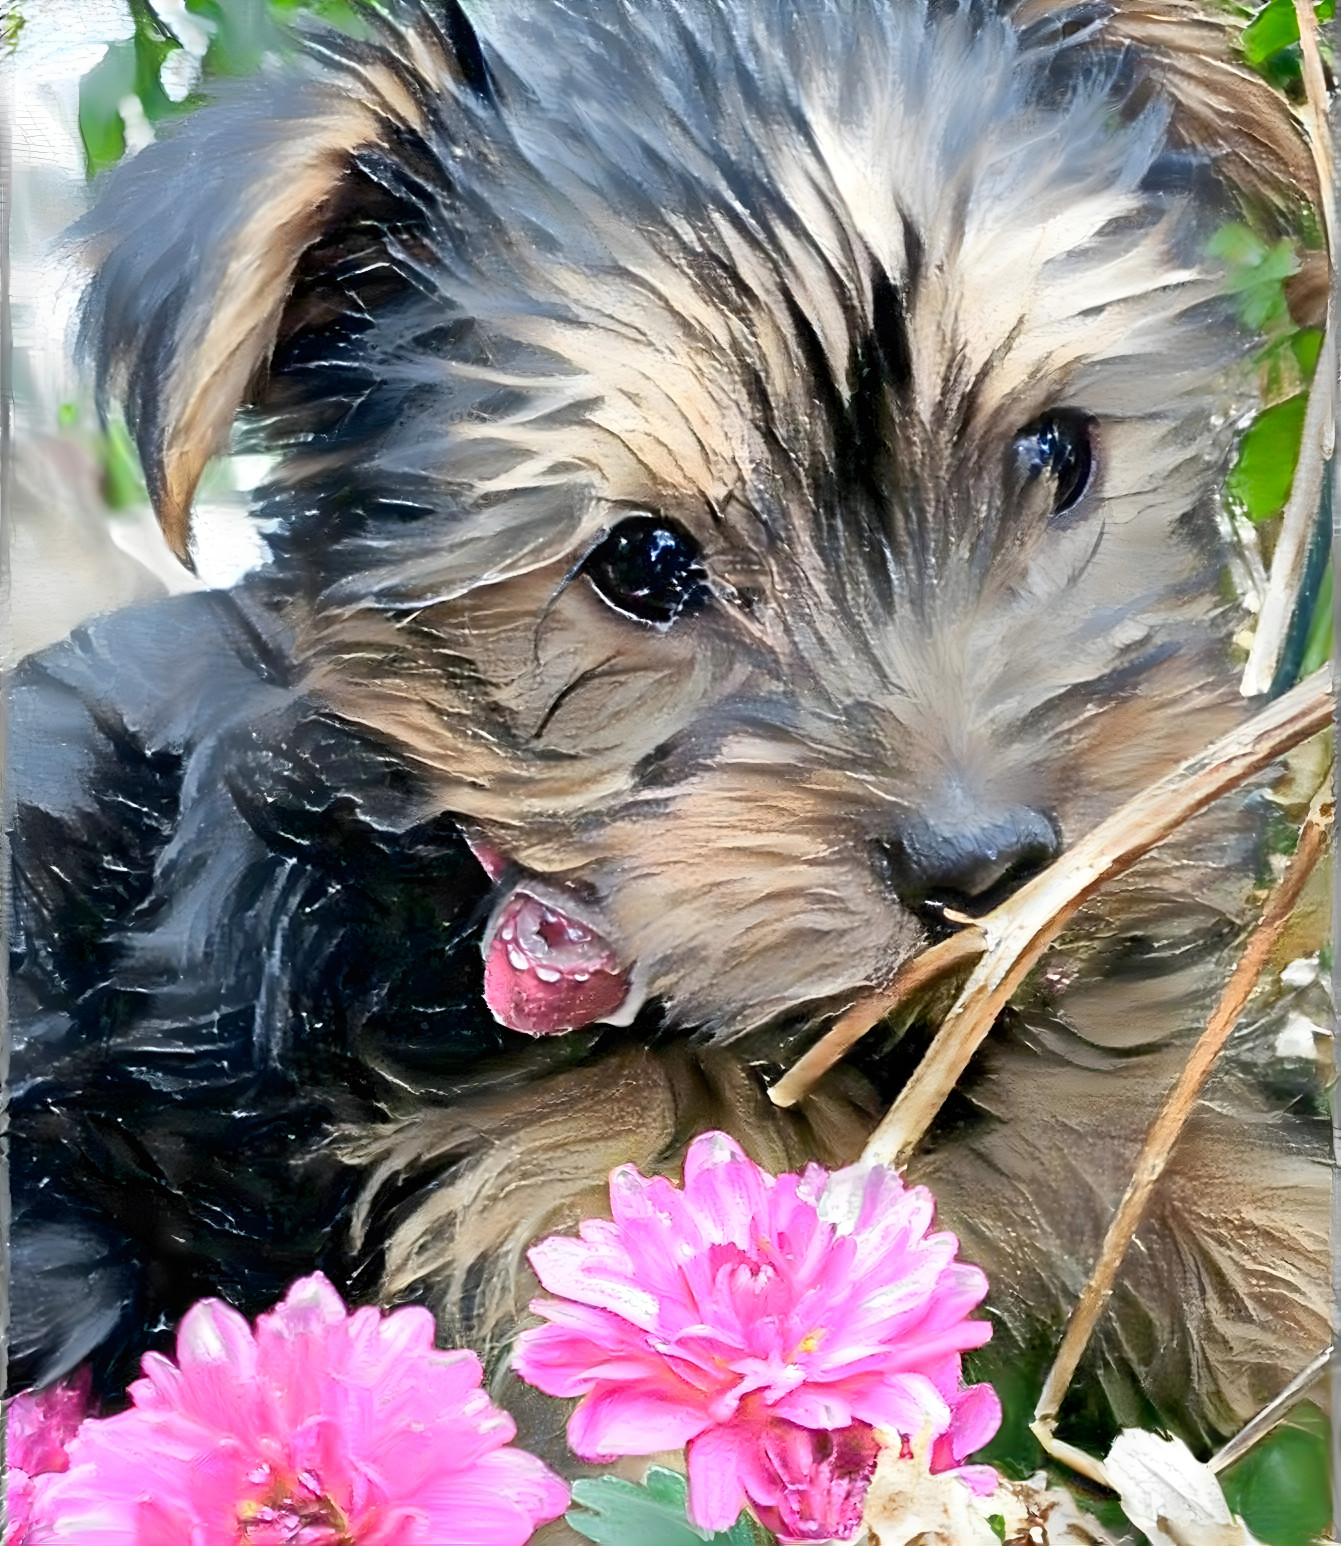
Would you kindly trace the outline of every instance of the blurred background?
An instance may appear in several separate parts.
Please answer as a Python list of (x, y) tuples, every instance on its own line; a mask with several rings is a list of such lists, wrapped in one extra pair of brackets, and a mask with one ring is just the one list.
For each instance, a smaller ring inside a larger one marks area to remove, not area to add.
[(10, 129), (10, 287), (14, 413), (7, 522), (8, 600), (0, 646), (5, 664), (62, 637), (83, 619), (98, 612), (183, 589), (229, 585), (264, 557), (264, 542), (247, 512), (247, 494), (265, 473), (265, 457), (220, 457), (206, 474), (196, 508), (198, 573), (193, 577), (168, 551), (151, 513), (133, 444), (118, 418), (101, 424), (86, 375), (73, 358), (81, 272), (62, 239), (88, 205), (97, 172), (146, 146), (168, 122), (200, 105), (216, 78), (249, 73), (292, 46), (283, 24), (312, 15), (355, 28), (354, 12), (343, 2), (298, 4), (293, 0), (78, 0), (18, 0), (0, 4), (0, 58)]

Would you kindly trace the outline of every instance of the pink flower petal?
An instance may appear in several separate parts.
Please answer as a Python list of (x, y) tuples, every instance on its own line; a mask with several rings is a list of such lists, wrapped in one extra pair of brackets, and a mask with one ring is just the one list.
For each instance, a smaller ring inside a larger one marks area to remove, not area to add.
[(21, 1393), (8, 1402), (6, 1412), (6, 1459), (8, 1466), (31, 1476), (67, 1469), (68, 1461), (65, 1448), (90, 1410), (91, 1368), (86, 1365), (73, 1375), (42, 1390)]
[[(502, 1505), (507, 1528), (520, 1531), (515, 1538), (518, 1546), (530, 1539), (538, 1523), (559, 1517), (569, 1505), (569, 1488), (538, 1459), (520, 1450), (498, 1449), (472, 1466), (468, 1472), (440, 1474), (438, 1486), (425, 1492), (431, 1506), (425, 1514), (424, 1546), (435, 1546), (450, 1540), (453, 1546), (502, 1546), (513, 1539), (501, 1527), (492, 1524), (493, 1513)], [(461, 1534), (464, 1522), (476, 1518), (477, 1535), (467, 1538)], [(496, 1531), (492, 1534), (480, 1533), (486, 1523)]]
[(643, 1328), (655, 1325), (658, 1311), (658, 1297), (646, 1288), (607, 1274), (592, 1259), (592, 1251), (586, 1241), (551, 1236), (528, 1251), (528, 1259), (545, 1289), (556, 1295), (579, 1299), (584, 1303), (608, 1310)]
[(972, 1453), (990, 1441), (1000, 1428), (1002, 1417), (1001, 1403), (993, 1387), (986, 1383), (980, 1383), (965, 1389), (953, 1403), (951, 1432), (956, 1455), (961, 1457)]
[(283, 1302), (252, 1327), (216, 1300), (196, 1305), (184, 1319), (178, 1338), (178, 1362), (145, 1358), (146, 1378), (132, 1387), (133, 1408), (108, 1419), (87, 1419), (68, 1445), (69, 1471), (44, 1477), (31, 1496), (29, 1546), (236, 1546), (324, 1546), (341, 1538), (366, 1546), (518, 1546), (566, 1506), (567, 1488), (539, 1460), (509, 1446), (516, 1426), (480, 1389), (481, 1366), (472, 1353), (442, 1353), (432, 1346), (432, 1319), (420, 1309), (348, 1314), (330, 1284), (318, 1276), (295, 1283)]
[(551, 1301), (533, 1301), (532, 1310), (551, 1316), (552, 1324), (524, 1331), (513, 1348), (513, 1368), (524, 1379), (552, 1396), (569, 1397), (587, 1394), (600, 1376), (598, 1371), (613, 1356), (629, 1362), (630, 1377), (651, 1376), (660, 1364), (639, 1330), (602, 1310)]
[(929, 1469), (934, 1474), (948, 1473), (954, 1475), (978, 1495), (989, 1495), (998, 1485), (997, 1473), (988, 1465), (961, 1465), (963, 1459), (990, 1441), (1000, 1427), (1002, 1412), (1000, 1402), (991, 1386), (984, 1383), (959, 1390), (950, 1397), (951, 1418), (945, 1430), (936, 1437), (930, 1456)]
[(773, 1414), (809, 1429), (835, 1429), (849, 1426), (855, 1419), (849, 1402), (840, 1391), (820, 1386), (801, 1386), (770, 1405)]
[(992, 1496), (1000, 1484), (1000, 1476), (994, 1468), (988, 1465), (975, 1464), (957, 1467), (953, 1473), (956, 1478), (969, 1488), (971, 1492), (980, 1497)]
[(752, 1446), (752, 1440), (744, 1430), (734, 1427), (716, 1427), (703, 1432), (688, 1445), (687, 1460), (689, 1488), (688, 1513), (691, 1521), (701, 1529), (723, 1531), (730, 1529), (746, 1504), (746, 1495), (740, 1480), (740, 1450)]
[(774, 1419), (759, 1434), (760, 1457), (773, 1474), (767, 1486), (749, 1490), (757, 1516), (783, 1542), (814, 1542), (850, 1539), (860, 1530), (865, 1497), (875, 1470), (879, 1449), (872, 1429), (864, 1424), (855, 1424), (834, 1432), (816, 1431)]
[(688, 1389), (678, 1401), (672, 1393), (633, 1386), (599, 1388), (584, 1398), (569, 1420), (568, 1437), (574, 1453), (586, 1459), (603, 1460), (622, 1455), (644, 1455), (660, 1450), (680, 1448), (710, 1425), (710, 1419)]

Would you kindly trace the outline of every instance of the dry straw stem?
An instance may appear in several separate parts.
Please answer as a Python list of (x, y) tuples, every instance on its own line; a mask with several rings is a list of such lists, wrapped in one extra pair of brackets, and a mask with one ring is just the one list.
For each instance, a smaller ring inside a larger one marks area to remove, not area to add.
[(1335, 253), (1335, 166), (1328, 111), (1328, 97), (1319, 45), (1318, 25), (1313, 0), (1293, 0), (1300, 36), (1302, 70), (1306, 96), (1306, 103), (1301, 115), (1318, 172), (1325, 230), (1330, 253)]
[(973, 923), (903, 964), (885, 990), (859, 1000), (768, 1090), (773, 1103), (784, 1108), (794, 1106), (880, 1019), (924, 988), (956, 968), (976, 960), (987, 948), (987, 936)]
[[(1019, 890), (1007, 903), (977, 921), (988, 946), (914, 1074), (866, 1146), (866, 1159), (899, 1164), (919, 1142), (1004, 1006), (1065, 924), (1087, 899), (1179, 828), (1188, 819), (1329, 723), (1332, 703), (1326, 667), (1265, 707), (1260, 713), (1130, 801), (1083, 838), (1054, 865)], [(869, 996), (848, 1013), (845, 1035), (851, 1036), (862, 1015), (872, 1026), (892, 1008), (889, 991)]]
[[(1256, 696), (1270, 690), (1300, 590), (1320, 501), (1326, 462), (1334, 452), (1336, 360), (1332, 307), (1329, 302), (1326, 330), (1309, 398), (1294, 479), (1284, 511), (1269, 578), (1240, 690), (1246, 696)], [(1306, 103), (1300, 113), (1317, 168), (1327, 249), (1334, 262), (1335, 246), (1334, 160), (1327, 110), (1327, 95), (1312, 0), (1294, 0), (1300, 35)]]
[[(1054, 1450), (1053, 1427), (1063, 1398), (1111, 1292), (1119, 1270), (1147, 1208), (1148, 1202), (1197, 1100), (1297, 904), (1305, 884), (1326, 847), (1334, 807), (1329, 779), (1315, 798), (1301, 830), (1296, 851), (1274, 890), (1216, 1007), (1173, 1088), (1149, 1130), (1124, 1195), (1109, 1226), (1098, 1261), (1075, 1306), (1036, 1407), (1033, 1430), (1046, 1449)], [(1067, 1455), (1057, 1457), (1071, 1461), (1076, 1452), (1067, 1445)]]
[(1240, 689), (1244, 696), (1256, 696), (1270, 689), (1300, 591), (1320, 503), (1326, 462), (1332, 453), (1334, 438), (1334, 380), (1336, 372), (1335, 346), (1329, 308), (1329, 321), (1305, 415), (1299, 458), (1272, 562), (1269, 578)]
[(1328, 1372), (1333, 1358), (1333, 1348), (1329, 1346), (1323, 1350), (1229, 1441), (1207, 1462), (1209, 1469), (1216, 1474), (1231, 1465), (1277, 1425), (1281, 1420)]

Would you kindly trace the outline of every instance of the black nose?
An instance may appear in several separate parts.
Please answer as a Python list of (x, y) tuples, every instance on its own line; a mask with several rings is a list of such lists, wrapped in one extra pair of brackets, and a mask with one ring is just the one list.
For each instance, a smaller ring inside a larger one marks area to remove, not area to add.
[(1052, 818), (1027, 806), (979, 818), (972, 815), (952, 821), (934, 821), (920, 815), (908, 817), (895, 836), (881, 844), (892, 888), (907, 905), (939, 912), (947, 906), (959, 910), (972, 903), (976, 912), (995, 905), (1057, 857), (1060, 850), (1060, 835)]

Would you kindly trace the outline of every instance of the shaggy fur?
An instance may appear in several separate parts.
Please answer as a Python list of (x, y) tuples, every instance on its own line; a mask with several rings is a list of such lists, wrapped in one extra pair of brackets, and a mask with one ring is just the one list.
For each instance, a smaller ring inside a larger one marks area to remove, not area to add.
[[(595, 1209), (614, 1162), (673, 1171), (695, 1131), (727, 1126), (766, 1164), (850, 1160), (922, 1042), (919, 1028), (832, 1078), (794, 1115), (770, 1107), (763, 1084), (824, 1020), (927, 943), (936, 923), (906, 872), (1028, 832), (1064, 844), (1239, 719), (1217, 486), (1251, 388), (1250, 347), (1206, 244), (1226, 218), (1275, 221), (1310, 173), (1284, 105), (1231, 62), (1220, 26), (1188, 8), (872, 0), (586, 0), (480, 5), (474, 30), (454, 5), (403, 0), (359, 42), (313, 34), (305, 64), (238, 91), (117, 171), (84, 235), (94, 273), (85, 329), (105, 389), (126, 402), (166, 531), (185, 553), (193, 485), (233, 425), (280, 458), (259, 505), (275, 559), (234, 591), (112, 616), (21, 669), (16, 695), (16, 1377), (39, 1383), (91, 1354), (113, 1388), (150, 1333), (207, 1290), (256, 1309), (316, 1262), (353, 1293), (427, 1299), (453, 1337), (506, 1343), (528, 1290), (521, 1253), (533, 1237)], [(1215, 992), (1249, 912), (1258, 820), (1244, 803), (1197, 822), (1085, 915), (1002, 1027), (916, 1167), (992, 1278), (1004, 1347), (1052, 1334), (1084, 1275), (1146, 1119)], [(1140, 1391), (1193, 1436), (1232, 1428), (1326, 1342), (1323, 1123), (1263, 1092), (1261, 1048), (1241, 1036), (1134, 1254), (1092, 1364), (1125, 1417)], [(479, 940), (497, 900), (528, 875), (582, 900), (646, 1003), (634, 1024), (531, 1039), (498, 1026), (481, 1003)], [(700, 604), (657, 626), (615, 609), (593, 581), (592, 554), (640, 511), (676, 524), (701, 557)], [(1021, 457), (1031, 425), (1083, 422), (1095, 469), (1071, 503)], [(493, 887), (465, 840), (504, 862)]]

